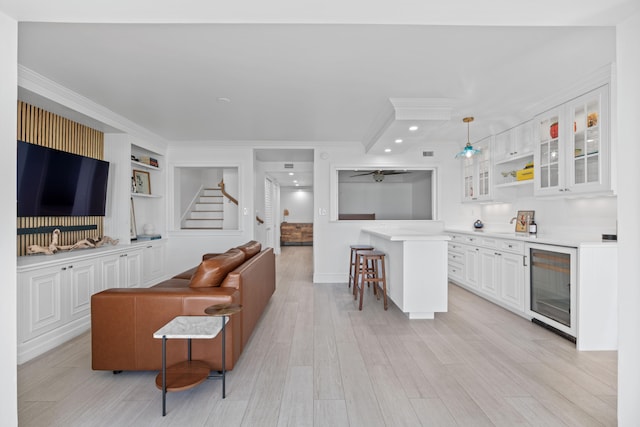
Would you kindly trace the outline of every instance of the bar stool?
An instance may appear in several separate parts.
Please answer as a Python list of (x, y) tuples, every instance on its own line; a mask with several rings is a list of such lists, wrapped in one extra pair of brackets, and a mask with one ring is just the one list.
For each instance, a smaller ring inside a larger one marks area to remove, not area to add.
[(388, 309), (386, 275), (385, 268), (385, 253), (378, 250), (365, 250), (357, 252), (360, 258), (358, 263), (359, 271), (358, 277), (359, 281), (354, 282), (354, 299), (356, 299), (358, 290), (360, 295), (359, 310), (362, 310), (364, 287), (365, 282), (373, 283), (374, 287), (374, 293), (379, 301), (380, 297), (378, 290), (382, 291), (384, 304), (384, 310)]
[(356, 244), (358, 245), (350, 245), (350, 253), (349, 276), (349, 281), (348, 285), (350, 289), (352, 283), (354, 283), (354, 293), (355, 291), (355, 284), (357, 280), (358, 276), (358, 268), (359, 268), (357, 264), (358, 260), (358, 251), (371, 250), (375, 249), (369, 245)]

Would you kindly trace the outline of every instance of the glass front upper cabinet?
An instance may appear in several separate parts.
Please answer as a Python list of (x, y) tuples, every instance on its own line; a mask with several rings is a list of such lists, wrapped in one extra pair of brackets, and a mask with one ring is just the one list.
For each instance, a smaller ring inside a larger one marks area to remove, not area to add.
[(537, 125), (535, 138), (534, 169), (535, 195), (568, 195), (576, 193), (599, 193), (611, 192), (610, 170), (609, 121), (609, 111), (608, 84), (601, 87), (538, 116), (536, 120)]
[(610, 188), (608, 125), (608, 86), (604, 86), (568, 103), (568, 115), (571, 126), (569, 139), (571, 152), (569, 156), (570, 160), (568, 171), (568, 185), (571, 191), (582, 192), (604, 191)]

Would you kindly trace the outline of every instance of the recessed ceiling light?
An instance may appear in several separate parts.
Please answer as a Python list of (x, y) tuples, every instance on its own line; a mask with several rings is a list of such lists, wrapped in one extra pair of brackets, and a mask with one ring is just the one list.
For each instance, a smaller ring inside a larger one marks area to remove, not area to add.
[(295, 184), (296, 187), (300, 185), (299, 184)]
[(384, 151), (388, 153), (392, 151), (390, 148), (386, 148)]
[(224, 97), (218, 97), (217, 100), (220, 103), (229, 103), (231, 102), (230, 98)]
[(289, 176), (293, 176), (295, 174), (293, 172), (289, 172), (288, 174)]
[(292, 181), (295, 183), (298, 183), (298, 181), (296, 180)]
[(418, 126), (414, 125), (409, 127), (409, 131), (416, 131), (418, 130)]
[(395, 140), (395, 143), (399, 144), (403, 142), (403, 140), (399, 138)]

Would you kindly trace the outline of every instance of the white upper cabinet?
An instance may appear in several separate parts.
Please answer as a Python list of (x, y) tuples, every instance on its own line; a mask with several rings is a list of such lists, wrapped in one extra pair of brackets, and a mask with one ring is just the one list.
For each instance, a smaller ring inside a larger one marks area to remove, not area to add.
[(533, 154), (533, 137), (532, 133), (533, 121), (529, 121), (496, 135), (494, 144), (493, 157), (495, 163), (507, 162), (529, 156)]
[(535, 148), (534, 153), (534, 187), (535, 195), (565, 195), (589, 193), (602, 193), (611, 192), (611, 175), (609, 129), (609, 86), (605, 85), (599, 88), (540, 115), (535, 118), (534, 135)]
[(473, 144), (474, 148), (479, 149), (481, 152), (469, 158), (463, 158), (463, 164), (462, 168), (463, 174), (463, 202), (487, 201), (491, 199), (491, 188), (492, 184), (491, 173), (491, 147), (492, 137), (489, 137)]
[(522, 176), (518, 177), (517, 172), (524, 169), (529, 164), (533, 162), (533, 120), (531, 120), (499, 134), (495, 136), (494, 151), (494, 172), (493, 174), (495, 187), (506, 187), (520, 185), (531, 185), (533, 182), (530, 175)]

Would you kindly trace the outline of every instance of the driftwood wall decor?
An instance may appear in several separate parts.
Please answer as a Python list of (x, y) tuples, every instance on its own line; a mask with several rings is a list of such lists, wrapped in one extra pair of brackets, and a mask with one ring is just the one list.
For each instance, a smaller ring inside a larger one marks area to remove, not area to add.
[[(104, 156), (104, 134), (98, 131), (26, 103), (18, 101), (17, 139), (27, 142), (102, 160)], [(17, 256), (27, 255), (27, 248), (34, 245), (48, 247), (51, 240), (51, 227), (67, 230), (60, 233), (59, 240), (59, 245), (72, 245), (84, 239), (94, 239), (104, 236), (103, 217), (22, 217), (17, 219)], [(41, 232), (33, 232), (40, 229), (44, 230)]]

